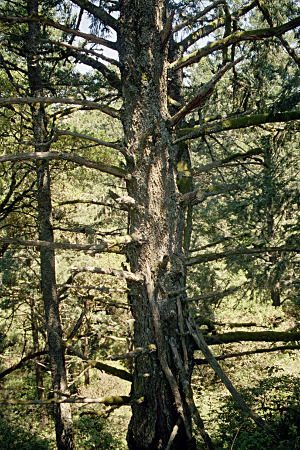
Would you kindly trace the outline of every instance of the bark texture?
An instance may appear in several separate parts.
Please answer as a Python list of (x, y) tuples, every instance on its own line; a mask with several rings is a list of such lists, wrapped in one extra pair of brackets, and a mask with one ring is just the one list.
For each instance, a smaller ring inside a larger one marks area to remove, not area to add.
[(197, 415), (188, 385), (191, 378), (193, 346), (190, 337), (186, 334), (185, 281), (186, 276), (183, 250), (185, 221), (178, 198), (177, 177), (177, 148), (171, 145), (171, 134), (166, 124), (169, 117), (167, 106), (167, 50), (164, 40), (164, 28), (167, 22), (167, 14), (164, 1), (138, 1), (131, 0), (122, 2), (119, 39), (123, 94), (123, 123), (128, 154), (128, 169), (131, 175), (127, 183), (128, 194), (136, 200), (130, 215), (130, 234), (139, 236), (141, 244), (131, 244), (127, 252), (132, 272), (142, 274), (144, 282), (130, 282), (130, 302), (135, 323), (134, 346), (144, 348), (151, 344), (156, 344), (157, 352), (136, 356), (132, 389), (133, 402), (132, 415), (127, 437), (130, 449), (196, 449), (191, 426), (192, 418)]

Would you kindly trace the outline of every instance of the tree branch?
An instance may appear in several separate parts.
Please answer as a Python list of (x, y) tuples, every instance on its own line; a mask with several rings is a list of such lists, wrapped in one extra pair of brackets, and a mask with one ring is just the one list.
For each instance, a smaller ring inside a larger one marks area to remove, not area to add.
[(238, 31), (231, 34), (222, 39), (218, 40), (203, 47), (173, 62), (169, 66), (169, 70), (177, 70), (191, 65), (200, 61), (200, 59), (218, 50), (223, 49), (231, 45), (239, 42), (260, 40), (280, 35), (292, 30), (300, 25), (300, 15), (294, 19), (279, 26), (268, 28), (243, 31)]
[(118, 21), (112, 16), (106, 12), (103, 8), (95, 5), (87, 0), (72, 0), (73, 3), (82, 8), (100, 20), (103, 24), (108, 26), (117, 31), (119, 27)]
[[(278, 36), (278, 38), (287, 52), (293, 59), (298, 66), (299, 68), (300, 66), (300, 59), (296, 52), (293, 48), (291, 48), (287, 40), (282, 37), (283, 36)], [(270, 27), (274, 27), (274, 24), (264, 1), (262, 0), (257, 0), (258, 8), (259, 8)]]
[(281, 113), (275, 113), (249, 114), (236, 118), (229, 118), (206, 124), (199, 127), (189, 128), (184, 128), (178, 131), (178, 135), (181, 136), (174, 141), (174, 145), (187, 140), (195, 139), (203, 136), (217, 133), (230, 130), (246, 128), (252, 126), (258, 126), (267, 123), (286, 122), (300, 119), (300, 109), (295, 111), (289, 111)]
[(145, 279), (142, 275), (125, 271), (114, 269), (107, 269), (96, 267), (89, 266), (85, 267), (72, 267), (70, 271), (78, 273), (81, 272), (96, 273), (101, 274), (110, 275), (114, 276), (118, 278), (124, 278), (133, 281), (141, 282)]
[(127, 153), (126, 151), (122, 146), (115, 142), (112, 142), (104, 141), (94, 137), (79, 133), (73, 132), (66, 130), (57, 130), (56, 128), (55, 133), (56, 136), (60, 136), (65, 135), (77, 138), (91, 141), (103, 146), (115, 149), (121, 152), (125, 157), (129, 155)]
[[(214, 31), (221, 27), (225, 25), (225, 17), (219, 17), (214, 20), (208, 24), (200, 27), (187, 36), (181, 41), (178, 44), (178, 46), (182, 47), (185, 51), (191, 46), (197, 42), (198, 40), (207, 36)], [(250, 2), (236, 11), (233, 11), (232, 14), (235, 18), (241, 17), (253, 9), (257, 5), (257, 1), (255, 0)], [(219, 3), (224, 3), (224, 1), (223, 1)]]
[(51, 160), (49, 159), (59, 160), (63, 160), (71, 162), (90, 168), (96, 169), (102, 172), (110, 174), (120, 178), (126, 178), (126, 172), (120, 168), (115, 166), (111, 166), (104, 164), (99, 163), (95, 161), (88, 160), (80, 156), (68, 153), (62, 152), (49, 151), (47, 152), (42, 152), (24, 153), (9, 155), (4, 155), (0, 156), (0, 163), (7, 162), (14, 162), (14, 163), (22, 161)]
[(256, 156), (264, 153), (264, 150), (261, 148), (254, 148), (256, 149), (252, 149), (247, 152), (242, 152), (236, 153), (223, 159), (222, 160), (213, 162), (204, 166), (200, 166), (194, 169), (193, 172), (194, 176), (196, 176), (201, 173), (204, 172), (208, 172), (213, 169), (223, 166), (228, 163), (234, 161), (238, 160), (242, 160)]
[(286, 246), (284, 247), (275, 247), (253, 248), (242, 248), (244, 247), (239, 248), (218, 253), (210, 253), (199, 255), (186, 259), (186, 266), (191, 266), (196, 264), (205, 262), (214, 261), (228, 257), (238, 255), (258, 255), (264, 253), (289, 252), (299, 252), (300, 248), (291, 246)]
[(107, 251), (115, 253), (121, 251), (117, 249), (114, 249), (114, 247), (125, 246), (129, 244), (134, 242), (139, 243), (140, 241), (136, 238), (132, 236), (126, 236), (113, 241), (105, 241), (100, 244), (74, 244), (63, 242), (59, 243), (39, 240), (24, 240), (17, 238), (0, 238), (0, 243), (20, 246), (31, 247), (43, 247), (55, 249), (69, 250), (80, 251), (85, 251), (89, 253), (94, 254)]
[(201, 105), (212, 95), (214, 88), (218, 81), (222, 78), (224, 74), (242, 60), (240, 57), (236, 62), (230, 62), (223, 66), (211, 80), (203, 86), (201, 88), (198, 94), (189, 102), (177, 112), (174, 116), (169, 119), (168, 124), (171, 127), (175, 126), (188, 114), (197, 107)]
[(30, 354), (29, 354), (20, 360), (20, 361), (9, 368), (5, 370), (0, 373), (0, 379), (4, 378), (7, 375), (16, 370), (20, 368), (27, 362), (31, 360), (40, 356), (48, 354), (48, 351), (46, 350), (42, 351), (40, 351)]
[[(189, 18), (180, 23), (173, 28), (173, 32), (176, 33), (186, 27), (189, 26), (193, 25), (199, 21), (199, 19), (209, 13), (211, 10), (224, 3), (225, 0), (216, 0), (215, 2), (208, 6), (203, 10)], [(183, 41), (181, 41), (179, 45), (183, 45)]]
[(64, 32), (72, 34), (76, 36), (84, 38), (88, 41), (96, 43), (114, 50), (118, 49), (116, 43), (96, 36), (92, 34), (80, 32), (81, 31), (75, 29), (69, 28), (43, 16), (35, 15), (31, 16), (15, 17), (4, 16), (0, 16), (0, 21), (4, 22), (13, 23), (29, 23), (27, 22), (36, 23), (42, 23), (44, 24), (60, 30)]
[(85, 106), (91, 109), (99, 110), (108, 115), (114, 118), (120, 119), (120, 115), (119, 111), (107, 106), (101, 106), (99, 103), (82, 99), (74, 99), (62, 97), (25, 97), (23, 98), (0, 98), (0, 106), (9, 106), (13, 104), (34, 104), (38, 103), (45, 104), (71, 104)]
[(287, 331), (283, 332), (267, 331), (260, 331), (256, 332), (244, 331), (237, 331), (233, 332), (229, 332), (217, 335), (210, 336), (206, 336), (205, 340), (208, 345), (212, 345), (232, 343), (247, 342), (285, 342), (300, 341), (300, 332), (291, 332)]
[[(247, 356), (255, 354), (267, 353), (272, 352), (279, 351), (294, 350), (298, 350), (300, 349), (300, 345), (290, 345), (288, 346), (280, 346), (272, 348), (260, 349), (249, 351), (240, 352), (218, 356), (215, 357), (216, 360), (221, 361), (222, 361), (229, 358), (234, 358), (243, 356)], [(194, 361), (195, 364), (200, 365), (206, 364), (209, 362), (205, 359), (201, 358), (195, 358)]]
[(109, 395), (104, 397), (96, 398), (87, 398), (83, 397), (73, 398), (67, 398), (63, 399), (59, 398), (52, 398), (48, 400), (22, 400), (4, 399), (0, 400), (0, 404), (21, 405), (45, 405), (62, 404), (66, 403), (71, 404), (90, 404), (97, 403), (103, 404), (108, 406), (112, 405), (116, 405), (121, 406), (130, 404), (131, 397), (127, 396), (117, 396)]
[(197, 345), (204, 355), (210, 365), (226, 387), (229, 391), (236, 402), (243, 411), (252, 418), (255, 423), (269, 434), (273, 435), (276, 439), (280, 439), (278, 437), (272, 429), (258, 414), (251, 410), (242, 397), (237, 391), (231, 382), (218, 363), (208, 347), (206, 342), (204, 339), (202, 334), (196, 325), (191, 315), (187, 321), (188, 328)]
[(103, 63), (85, 55), (74, 52), (76, 51), (69, 50), (68, 54), (76, 59), (76, 60), (81, 62), (81, 63), (93, 68), (101, 73), (106, 79), (109, 82), (110, 86), (114, 88), (119, 92), (121, 91), (121, 82), (117, 74), (113, 71), (108, 68), (107, 65), (103, 64)]

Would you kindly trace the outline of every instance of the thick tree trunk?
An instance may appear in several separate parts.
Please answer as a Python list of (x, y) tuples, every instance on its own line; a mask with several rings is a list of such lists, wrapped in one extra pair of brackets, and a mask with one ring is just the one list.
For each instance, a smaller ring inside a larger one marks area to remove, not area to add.
[[(53, 396), (60, 398), (62, 393), (67, 392), (67, 380), (65, 364), (64, 347), (61, 341), (62, 332), (60, 318), (56, 287), (55, 262), (54, 249), (40, 247), (41, 275), (41, 286), (47, 327), (48, 345), (52, 378)], [(39, 239), (44, 241), (53, 242), (52, 210), (49, 165), (48, 161), (41, 161), (36, 164), (37, 180), (37, 197), (39, 225)], [(28, 23), (29, 30), (27, 40), (27, 64), (29, 85), (32, 97), (38, 97), (43, 95), (41, 68), (37, 57), (40, 34), (39, 23)], [(70, 404), (56, 404), (54, 408), (54, 416), (57, 446), (59, 450), (75, 449), (72, 427), (72, 422)], [(35, 151), (49, 151), (49, 145), (45, 144), (47, 140), (46, 119), (43, 105), (33, 104), (31, 108)], [(39, 0), (28, 0), (28, 14), (38, 14)]]
[(144, 275), (144, 282), (131, 284), (130, 302), (135, 323), (134, 332), (134, 346), (139, 347), (156, 346), (157, 351), (138, 356), (135, 362), (132, 392), (133, 399), (132, 416), (127, 436), (129, 449), (196, 449), (191, 423), (197, 415), (189, 386), (192, 368), (193, 345), (186, 326), (185, 287), (186, 278), (183, 247), (185, 223), (178, 197), (180, 196), (176, 182), (177, 149), (171, 145), (171, 135), (166, 125), (168, 117), (167, 102), (167, 51), (163, 38), (166, 13), (163, 1), (146, 0), (142, 1), (123, 0), (121, 12), (120, 56), (123, 90), (123, 123), (127, 148), (129, 153), (128, 166), (131, 176), (127, 186), (129, 194), (135, 201), (130, 217), (130, 233), (138, 235), (143, 243), (139, 245), (132, 245), (128, 252), (131, 270)]

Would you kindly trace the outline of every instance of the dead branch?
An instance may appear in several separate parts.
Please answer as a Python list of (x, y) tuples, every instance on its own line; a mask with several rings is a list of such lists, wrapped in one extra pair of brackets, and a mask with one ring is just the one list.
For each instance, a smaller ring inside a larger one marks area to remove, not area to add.
[(237, 391), (229, 379), (220, 366), (208, 347), (207, 343), (205, 341), (201, 332), (198, 328), (192, 316), (190, 315), (187, 321), (187, 326), (197, 345), (204, 355), (210, 365), (222, 381), (231, 394), (234, 399), (242, 410), (253, 419), (256, 424), (263, 429), (269, 434), (273, 435), (278, 441), (279, 438), (269, 425), (256, 413), (251, 410), (242, 397)]
[[(261, 349), (256, 349), (256, 350), (240, 352), (229, 354), (218, 356), (215, 357), (216, 360), (221, 361), (225, 360), (229, 358), (233, 358), (252, 355), (256, 354), (267, 353), (278, 351), (285, 351), (289, 350), (291, 351), (300, 349), (300, 345), (292, 345), (288, 346), (280, 346), (271, 348)], [(195, 364), (199, 365), (208, 364), (208, 363), (207, 359), (199, 358), (195, 358), (194, 360)]]
[(133, 281), (139, 282), (143, 281), (143, 276), (139, 274), (121, 270), (113, 269), (107, 269), (96, 267), (91, 266), (87, 266), (85, 267), (72, 267), (71, 270), (73, 272), (85, 272), (101, 274), (114, 276), (118, 278), (124, 278)]

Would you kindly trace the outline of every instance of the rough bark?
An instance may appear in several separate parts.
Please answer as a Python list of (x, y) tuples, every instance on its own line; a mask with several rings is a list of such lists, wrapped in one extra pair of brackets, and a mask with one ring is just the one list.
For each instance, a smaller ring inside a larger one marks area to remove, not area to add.
[[(44, 305), (51, 371), (53, 393), (54, 397), (60, 398), (62, 393), (67, 392), (67, 378), (65, 365), (64, 346), (57, 336), (62, 336), (62, 332), (56, 286), (55, 263), (55, 256), (53, 248), (41, 247), (40, 252), (41, 274), (41, 288)], [(36, 167), (37, 179), (37, 199), (39, 222), (39, 239), (53, 243), (52, 213), (49, 162), (44, 160), (37, 163)], [(38, 60), (38, 50), (40, 30), (38, 23), (28, 23), (27, 57), (28, 79), (32, 97), (41, 97), (43, 89), (41, 69)], [(67, 450), (75, 448), (72, 426), (71, 410), (69, 404), (54, 404), (54, 416), (57, 447), (61, 450)], [(34, 138), (36, 151), (48, 151), (49, 147), (47, 143), (46, 119), (43, 104), (32, 104), (31, 109)], [(39, 5), (38, 0), (27, 0), (28, 14), (37, 14)]]
[[(184, 289), (186, 272), (185, 272), (183, 247), (185, 223), (180, 204), (177, 200), (178, 192), (176, 181), (177, 148), (171, 145), (171, 135), (166, 125), (168, 119), (167, 102), (167, 50), (161, 37), (167, 20), (164, 1), (154, 2), (150, 0), (139, 2), (130, 0), (122, 2), (120, 24), (120, 63), (123, 87), (123, 124), (128, 154), (132, 154), (132, 162), (128, 167), (132, 177), (127, 181), (128, 194), (136, 200), (130, 215), (130, 232), (141, 237), (144, 243), (131, 245), (127, 252), (132, 272), (142, 274), (144, 282), (129, 282), (131, 287), (130, 302), (134, 319), (134, 346), (144, 348), (152, 344), (156, 344), (157, 352), (141, 354), (135, 360), (132, 390), (132, 416), (127, 437), (129, 448), (142, 450), (162, 448), (179, 449), (186, 448), (195, 449), (195, 441), (192, 435), (193, 400), (186, 388), (191, 378), (193, 345), (187, 331), (185, 318), (186, 314)], [(181, 295), (170, 295), (172, 291), (181, 289)], [(211, 442), (204, 431), (208, 449)], [(183, 368), (179, 377), (178, 366)], [(172, 352), (170, 342), (177, 352)], [(133, 400), (144, 398), (138, 402)]]

